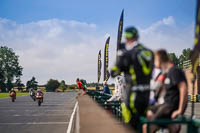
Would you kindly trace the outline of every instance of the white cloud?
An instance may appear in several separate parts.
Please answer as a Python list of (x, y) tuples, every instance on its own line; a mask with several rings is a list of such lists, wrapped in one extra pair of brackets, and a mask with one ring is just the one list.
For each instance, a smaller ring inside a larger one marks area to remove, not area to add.
[(23, 74), (24, 74), (22, 78), (25, 82), (33, 76), (35, 76), (40, 83), (45, 83), (49, 78), (64, 79), (69, 83), (74, 83), (75, 79), (79, 77), (85, 78), (93, 82), (96, 77), (96, 63), (94, 63), (97, 59), (97, 51), (103, 46), (104, 42), (104, 35), (98, 36), (96, 33), (96, 24), (88, 24), (84, 22), (59, 20), (57, 19), (45, 20), (24, 24), (17, 24), (13, 21), (5, 19), (0, 19), (0, 44), (5, 45), (14, 49), (20, 57), (20, 63), (24, 68)]
[(193, 29), (194, 25), (193, 24), (189, 25), (186, 27), (178, 27), (180, 26), (176, 24), (175, 19), (171, 16), (168, 17), (156, 22), (149, 27), (145, 29), (138, 28), (140, 29), (140, 35), (141, 39), (140, 39), (146, 46), (151, 48), (155, 50), (160, 48), (164, 48), (166, 49), (170, 52), (174, 52), (180, 55), (180, 54), (184, 48), (192, 48), (193, 46), (194, 31)]
[[(114, 62), (115, 58), (116, 44), (116, 34), (106, 33), (110, 31), (105, 31), (105, 34), (98, 34), (97, 27), (95, 24), (90, 24), (83, 22), (54, 19), (45, 20), (23, 24), (18, 24), (14, 21), (6, 19), (0, 18), (0, 44), (5, 45), (14, 49), (20, 57), (20, 63), (24, 68), (23, 74), (24, 74), (22, 78), (24, 82), (30, 79), (32, 76), (36, 77), (40, 84), (44, 84), (50, 78), (54, 78), (60, 80), (64, 79), (68, 83), (74, 83), (76, 78), (79, 77), (84, 78), (91, 82), (95, 82), (97, 79), (97, 55), (99, 50), (102, 49), (102, 58), (103, 60), (104, 49), (104, 45), (107, 37), (111, 35), (110, 46), (110, 66), (112, 66)], [(156, 22), (145, 29), (139, 28), (141, 38), (141, 42), (148, 47), (153, 49), (164, 48), (168, 49), (168, 51), (173, 52), (180, 53), (183, 49), (188, 47), (192, 47), (193, 43), (193, 24), (187, 27), (179, 27), (176, 23), (175, 19), (171, 16), (162, 19)], [(103, 76), (103, 70), (102, 72), (102, 78)]]
[(174, 24), (174, 20), (173, 16), (169, 16), (168, 18), (165, 18), (161, 21), (166, 25), (170, 25)]
[(175, 22), (174, 18), (172, 16), (168, 16), (170, 17), (164, 18), (163, 19), (158, 21), (154, 23), (149, 27), (145, 29), (140, 29), (143, 33), (150, 34), (148, 33), (159, 32), (156, 30), (163, 30), (161, 28), (167, 27), (171, 27), (174, 26)]

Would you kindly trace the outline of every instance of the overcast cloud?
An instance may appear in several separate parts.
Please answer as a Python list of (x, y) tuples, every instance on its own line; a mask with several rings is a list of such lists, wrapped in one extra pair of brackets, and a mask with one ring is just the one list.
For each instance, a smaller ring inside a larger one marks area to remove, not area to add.
[[(109, 31), (105, 32), (105, 34), (99, 34), (98, 29), (98, 25), (85, 23), (86, 22), (71, 21), (55, 19), (45, 20), (23, 24), (18, 24), (13, 21), (1, 18), (0, 19), (0, 44), (13, 48), (16, 53), (20, 56), (20, 63), (24, 69), (22, 79), (24, 83), (34, 75), (40, 84), (44, 84), (48, 79), (52, 78), (60, 80), (64, 79), (68, 83), (74, 83), (77, 77), (85, 78), (90, 82), (96, 82), (97, 78), (97, 58), (98, 50), (102, 49), (102, 58), (103, 54), (104, 44), (107, 37), (111, 34), (110, 53), (110, 66), (112, 66), (114, 62), (116, 45), (116, 33), (109, 33)], [(172, 16), (170, 16), (156, 22), (145, 29), (139, 28), (140, 31), (141, 41), (144, 45), (153, 49), (163, 48), (167, 48), (170, 52), (174, 52), (178, 54), (185, 48), (192, 47), (193, 43), (194, 29), (194, 24), (180, 28)]]

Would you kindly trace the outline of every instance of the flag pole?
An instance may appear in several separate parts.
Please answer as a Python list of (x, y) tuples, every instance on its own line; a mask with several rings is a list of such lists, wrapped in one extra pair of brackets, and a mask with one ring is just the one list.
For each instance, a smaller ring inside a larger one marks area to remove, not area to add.
[(98, 57), (98, 61), (97, 66), (98, 64), (97, 77), (97, 83), (96, 90), (99, 90), (99, 83), (101, 76), (101, 50), (99, 50)]
[(192, 82), (193, 86), (192, 87), (192, 99), (191, 114), (191, 118), (194, 118), (194, 110), (195, 106), (194, 101), (194, 94), (195, 84), (197, 73), (197, 69), (199, 66), (199, 61), (200, 45), (200, 0), (197, 0), (196, 16), (196, 20), (195, 33), (195, 38), (194, 43), (195, 45), (193, 51), (191, 53), (192, 70), (193, 77)]
[(192, 101), (191, 113), (191, 117), (193, 120), (194, 116), (194, 110), (195, 106), (194, 101), (194, 93), (195, 85), (196, 75), (197, 74), (193, 73), (192, 86), (192, 99), (191, 97)]

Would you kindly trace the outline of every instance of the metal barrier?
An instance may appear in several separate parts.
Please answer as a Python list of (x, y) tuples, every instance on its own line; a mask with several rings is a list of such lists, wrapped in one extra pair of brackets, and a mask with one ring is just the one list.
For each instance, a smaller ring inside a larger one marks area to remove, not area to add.
[[(160, 124), (165, 124), (163, 125), (170, 124), (186, 124), (187, 126), (187, 133), (200, 133), (200, 120), (196, 120), (188, 118), (181, 116), (176, 119), (172, 120), (168, 119), (159, 120), (151, 121), (146, 120), (146, 118), (142, 117), (140, 119), (140, 123), (139, 132), (142, 133), (142, 126), (145, 124), (147, 124), (147, 132), (149, 133), (150, 125), (153, 124), (159, 125)], [(112, 114), (118, 119), (121, 121), (122, 119), (122, 113), (120, 105), (122, 103), (118, 101), (114, 102), (110, 102), (106, 104), (105, 102), (112, 96), (107, 94), (102, 93), (99, 91), (92, 90), (88, 90), (87, 93), (90, 96), (96, 101), (99, 105), (108, 110), (112, 110)], [(196, 96), (197, 95), (190, 96), (189, 94), (188, 99), (188, 100), (200, 101), (200, 95)]]
[(140, 125), (139, 132), (142, 133), (142, 128), (143, 130), (142, 126), (145, 124), (147, 124), (147, 133), (150, 133), (150, 125), (161, 125), (176, 124), (186, 124), (187, 126), (187, 133), (199, 133), (200, 131), (200, 121), (188, 118), (186, 118), (182, 116), (181, 116), (176, 119), (170, 120), (172, 119), (161, 119), (152, 121), (148, 121), (146, 118), (142, 117), (140, 119)]
[(121, 106), (120, 108), (121, 103), (120, 101), (116, 101), (107, 103), (106, 102), (111, 96), (112, 95), (105, 94), (100, 92), (100, 91), (89, 90), (88, 89), (87, 94), (93, 98), (99, 105), (108, 110), (111, 110), (112, 114), (117, 117), (117, 120), (118, 118), (121, 122), (122, 118), (121, 111)]

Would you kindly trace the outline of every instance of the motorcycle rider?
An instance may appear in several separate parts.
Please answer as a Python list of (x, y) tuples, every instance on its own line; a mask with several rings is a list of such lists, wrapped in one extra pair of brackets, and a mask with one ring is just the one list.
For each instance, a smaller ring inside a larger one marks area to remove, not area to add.
[(43, 91), (42, 93), (41, 89), (37, 89), (36, 95), (38, 92), (41, 96), (42, 94), (42, 103), (43, 101)]
[(29, 96), (34, 96), (35, 94), (34, 90), (31, 88), (29, 94), (31, 95)]
[(128, 27), (125, 31), (125, 39), (126, 37), (125, 49), (120, 52), (118, 52), (118, 57), (115, 65), (112, 69), (111, 72), (111, 76), (115, 78), (118, 74), (119, 76), (122, 71), (125, 75), (126, 87), (124, 91), (123, 92), (125, 96), (123, 101), (122, 102), (121, 106), (122, 110), (122, 115), (124, 122), (136, 129), (138, 128), (139, 120), (140, 116), (145, 116), (146, 111), (148, 107), (150, 90), (150, 82), (154, 61), (154, 56), (152, 51), (146, 48), (141, 44), (138, 41), (139, 37), (137, 29), (134, 27)]
[(12, 92), (15, 93), (15, 100), (16, 98), (16, 91), (14, 89), (13, 87), (9, 93), (10, 95)]
[(31, 88), (29, 93), (30, 95), (33, 99), (35, 102), (35, 91)]

